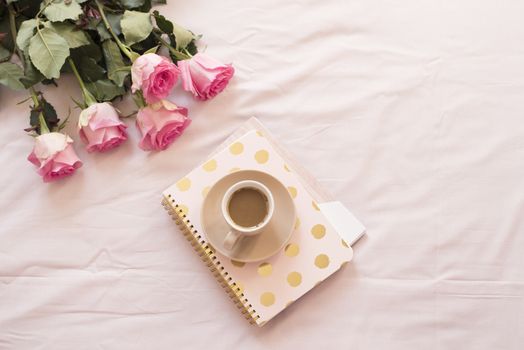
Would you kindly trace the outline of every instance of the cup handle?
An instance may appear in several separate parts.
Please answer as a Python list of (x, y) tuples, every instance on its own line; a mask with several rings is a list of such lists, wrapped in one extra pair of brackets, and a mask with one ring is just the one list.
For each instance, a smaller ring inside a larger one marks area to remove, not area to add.
[(234, 247), (238, 242), (241, 237), (241, 233), (235, 230), (231, 230), (226, 236), (224, 241), (223, 244), (224, 248), (226, 248), (228, 250), (232, 250)]

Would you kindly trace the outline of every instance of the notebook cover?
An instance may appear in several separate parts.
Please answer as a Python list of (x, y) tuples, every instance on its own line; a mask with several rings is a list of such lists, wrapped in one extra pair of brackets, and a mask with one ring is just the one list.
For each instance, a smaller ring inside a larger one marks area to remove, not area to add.
[(291, 171), (296, 174), (298, 179), (317, 203), (321, 211), (331, 223), (342, 237), (352, 246), (366, 233), (366, 229), (362, 223), (340, 202), (335, 200), (331, 194), (322, 187), (306, 168), (305, 168), (287, 151), (280, 144), (256, 117), (251, 117), (234, 131), (230, 136), (209, 155), (209, 158), (226, 148), (236, 139), (250, 131), (255, 130), (261, 132), (279, 155), (284, 160)]
[[(352, 258), (352, 249), (337, 233), (330, 223), (324, 216), (310, 193), (260, 130), (252, 130), (243, 135), (229, 146), (199, 166), (164, 192), (164, 205), (179, 223), (186, 236), (246, 317), (255, 324), (262, 326), (285, 308), (332, 274)], [(233, 261), (217, 252), (208, 243), (200, 225), (200, 209), (208, 188), (221, 178), (231, 172), (239, 169), (264, 171), (275, 177), (287, 187), (294, 198), (298, 218), (291, 239), (284, 249), (265, 261), (254, 263), (240, 263)]]

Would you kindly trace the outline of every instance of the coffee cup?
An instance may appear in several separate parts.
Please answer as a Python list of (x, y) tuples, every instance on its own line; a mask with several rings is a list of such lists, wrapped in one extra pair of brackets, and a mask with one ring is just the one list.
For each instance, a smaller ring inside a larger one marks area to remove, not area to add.
[(262, 233), (269, 223), (273, 215), (274, 209), (274, 200), (271, 191), (263, 184), (257, 181), (249, 180), (244, 180), (236, 183), (227, 189), (223, 197), (221, 205), (222, 214), (230, 229), (223, 242), (224, 249), (231, 250), (237, 245), (239, 241), (245, 237), (251, 237)]

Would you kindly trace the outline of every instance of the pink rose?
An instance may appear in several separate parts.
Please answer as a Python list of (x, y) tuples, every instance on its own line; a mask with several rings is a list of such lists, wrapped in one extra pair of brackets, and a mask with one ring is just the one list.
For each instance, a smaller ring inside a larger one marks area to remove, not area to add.
[(37, 172), (42, 177), (44, 182), (50, 182), (73, 174), (76, 170), (82, 166), (82, 163), (76, 154), (72, 146), (73, 140), (68, 136), (64, 134), (56, 132), (51, 132), (36, 137), (33, 150), (28, 157), (29, 161), (38, 167)]
[(134, 93), (141, 89), (145, 98), (148, 103), (153, 103), (168, 96), (178, 79), (180, 72), (177, 66), (165, 57), (153, 53), (149, 53), (143, 55), (136, 59), (132, 65), (131, 71), (132, 77), (132, 92)]
[(187, 116), (187, 109), (176, 105), (166, 100), (161, 101), (143, 108), (138, 111), (136, 122), (138, 128), (142, 136), (139, 147), (145, 150), (164, 150), (177, 138), (182, 134), (186, 127), (190, 124), (190, 120)]
[(198, 53), (188, 60), (183, 60), (178, 62), (183, 82), (183, 88), (187, 91), (192, 92), (194, 96), (201, 100), (206, 100), (214, 97), (225, 89), (234, 73), (234, 68), (229, 64), (223, 64), (215, 59), (201, 53)]
[(79, 117), (78, 126), (81, 139), (88, 144), (86, 148), (88, 152), (98, 151), (102, 153), (118, 146), (127, 139), (126, 126), (119, 118), (117, 111), (110, 103), (105, 102), (103, 103), (97, 103), (90, 106), (82, 111)]

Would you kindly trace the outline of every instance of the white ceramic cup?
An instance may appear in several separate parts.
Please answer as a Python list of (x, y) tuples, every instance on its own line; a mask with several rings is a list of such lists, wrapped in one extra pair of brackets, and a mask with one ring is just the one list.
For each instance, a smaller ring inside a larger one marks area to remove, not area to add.
[[(257, 235), (263, 232), (272, 218), (274, 210), (274, 199), (270, 190), (260, 182), (251, 180), (245, 180), (236, 183), (229, 188), (224, 195), (221, 205), (222, 213), (223, 216), (230, 228), (229, 232), (226, 236), (222, 246), (228, 250), (232, 250), (237, 243), (244, 237), (253, 236)], [(231, 199), (237, 192), (244, 189), (254, 189), (263, 195), (267, 201), (265, 217), (258, 223), (249, 227), (242, 226), (236, 223), (231, 217), (229, 205)]]

